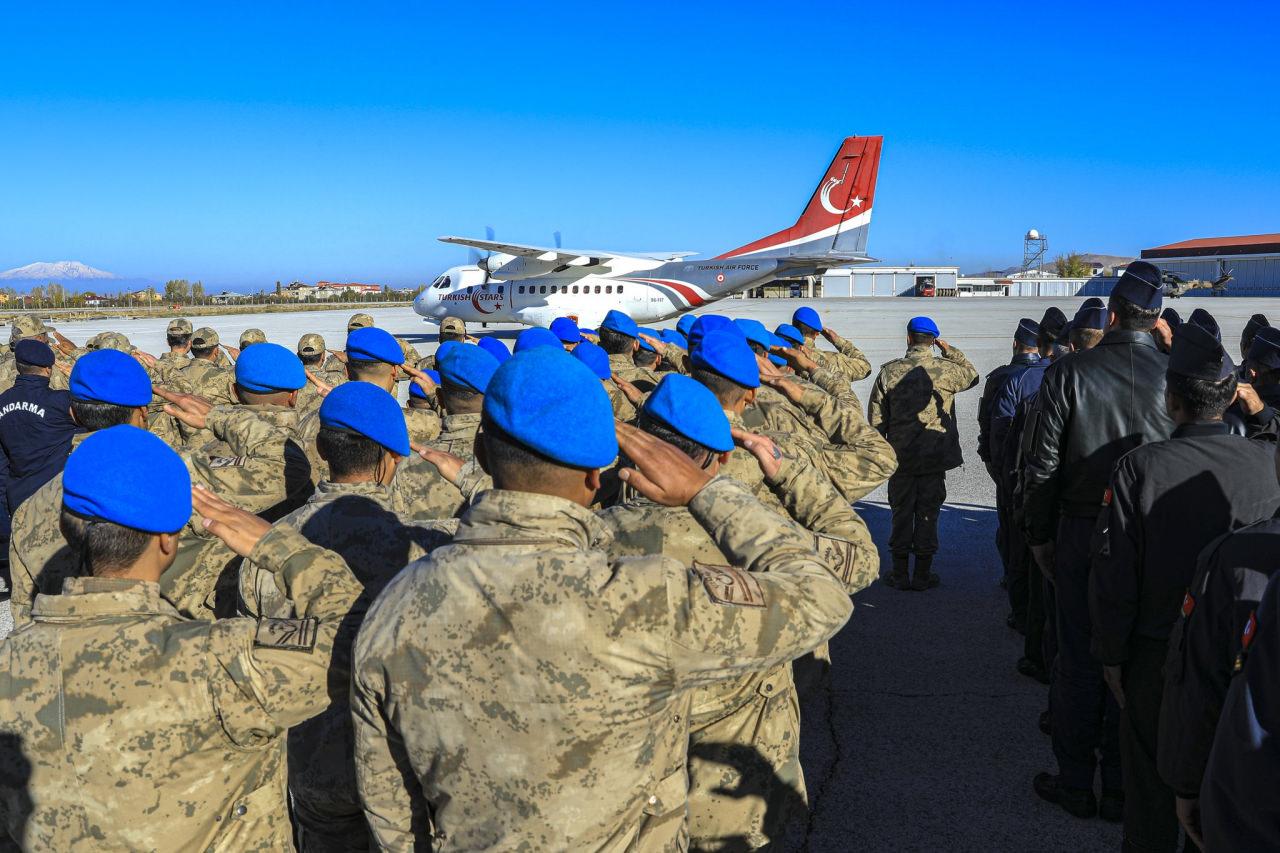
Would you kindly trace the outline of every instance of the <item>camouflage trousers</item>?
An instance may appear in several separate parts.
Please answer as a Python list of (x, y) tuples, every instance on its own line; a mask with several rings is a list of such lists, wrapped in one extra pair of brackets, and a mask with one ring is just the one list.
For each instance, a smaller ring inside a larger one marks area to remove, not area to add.
[(888, 498), (892, 514), (889, 548), (893, 556), (913, 555), (920, 557), (932, 556), (939, 550), (937, 529), (939, 514), (946, 497), (945, 472), (915, 475), (894, 473), (888, 480)]
[(691, 730), (688, 765), (689, 774), (688, 821), (691, 850), (735, 850), (754, 849), (783, 842), (789, 824), (807, 813), (807, 796), (799, 754), (800, 722), (798, 696), (784, 667), (758, 682), (755, 696), (722, 718)]

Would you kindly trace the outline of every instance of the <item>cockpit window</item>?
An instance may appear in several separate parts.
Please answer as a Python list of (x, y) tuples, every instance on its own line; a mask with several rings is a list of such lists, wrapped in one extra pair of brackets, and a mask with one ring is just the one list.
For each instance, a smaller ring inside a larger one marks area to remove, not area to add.
[(450, 285), (450, 277), (446, 275), (440, 275), (433, 284), (431, 288), (438, 289), (447, 289)]

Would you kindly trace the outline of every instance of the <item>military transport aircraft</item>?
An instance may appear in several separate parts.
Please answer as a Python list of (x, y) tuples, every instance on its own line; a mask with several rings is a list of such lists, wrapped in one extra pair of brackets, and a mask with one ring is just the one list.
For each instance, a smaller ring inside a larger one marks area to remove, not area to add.
[(489, 253), (475, 263), (449, 268), (416, 298), (413, 310), (434, 323), (451, 316), (472, 322), (510, 322), (547, 327), (556, 316), (574, 316), (582, 326), (595, 327), (610, 309), (623, 310), (641, 324), (660, 321), (776, 279), (818, 274), (829, 268), (873, 261), (865, 254), (882, 142), (881, 136), (853, 136), (844, 140), (795, 225), (704, 261), (688, 260), (696, 252), (628, 253), (532, 246), (448, 235), (439, 239)]

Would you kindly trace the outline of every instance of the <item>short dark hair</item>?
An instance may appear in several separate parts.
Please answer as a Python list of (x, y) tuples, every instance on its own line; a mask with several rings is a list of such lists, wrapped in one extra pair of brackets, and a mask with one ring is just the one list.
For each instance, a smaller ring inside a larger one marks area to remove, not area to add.
[(631, 354), (636, 339), (611, 329), (603, 328), (598, 330), (600, 346), (609, 354)]
[(1090, 349), (1098, 344), (1104, 336), (1104, 330), (1089, 328), (1073, 328), (1070, 333), (1070, 341), (1073, 347), (1078, 351)]
[(106, 429), (111, 427), (129, 423), (136, 408), (107, 403), (79, 400), (72, 398), (70, 408), (73, 416), (77, 424), (92, 432)]
[(175, 346), (183, 346), (189, 343), (193, 337), (192, 333), (182, 334), (167, 334), (166, 335), (167, 344), (172, 347)]
[(936, 335), (920, 332), (908, 332), (908, 338), (912, 346), (925, 345), (932, 345), (936, 339)]
[(633, 362), (638, 366), (645, 367), (649, 367), (656, 363), (658, 356), (657, 352), (645, 349), (642, 347), (635, 351), (633, 355)]
[(442, 383), (438, 388), (438, 399), (447, 412), (452, 414), (457, 410), (467, 409), (474, 411), (477, 404), (482, 402), (483, 395), (473, 389), (466, 388), (448, 383)]
[(325, 352), (304, 355), (300, 353), (297, 355), (304, 366), (317, 366), (321, 364), (325, 357)]
[(59, 529), (73, 552), (81, 555), (82, 565), (96, 576), (116, 574), (131, 567), (142, 555), (154, 534), (97, 519), (89, 519), (63, 508), (59, 518)]
[(800, 321), (794, 321), (795, 326), (806, 338), (818, 335), (820, 331)]
[(572, 467), (550, 459), (518, 443), (485, 417), (482, 422), (482, 427), (479, 437), (484, 446), (486, 466), (495, 483), (510, 485), (525, 483), (533, 483), (546, 478), (552, 470)]
[(16, 372), (20, 375), (33, 375), (38, 373), (42, 370), (49, 369), (37, 365), (21, 361), (16, 361)]
[(441, 332), (439, 335), (439, 343), (454, 341), (460, 342), (465, 341), (466, 333), (446, 332)]
[(1154, 327), (1160, 316), (1161, 308), (1143, 308), (1123, 297), (1112, 294), (1109, 298), (1107, 307), (1108, 311), (1116, 315), (1118, 328), (1127, 331), (1149, 331)]
[(359, 380), (370, 376), (379, 378), (387, 375), (394, 366), (381, 361), (358, 359), (348, 357), (347, 366), (348, 374), (352, 379)]
[(1177, 397), (1191, 416), (1197, 419), (1216, 419), (1222, 416), (1232, 401), (1237, 389), (1237, 379), (1234, 373), (1223, 379), (1215, 381), (1191, 378), (1171, 371), (1166, 373), (1166, 385), (1170, 395)]
[(217, 346), (199, 347), (193, 345), (191, 351), (194, 356), (202, 358), (208, 358), (217, 348)]
[(705, 461), (709, 454), (716, 453), (712, 449), (698, 443), (675, 431), (665, 424), (653, 418), (641, 410), (637, 420), (637, 425), (639, 429), (674, 446), (696, 462), (701, 463)]
[(733, 406), (742, 399), (750, 389), (705, 368), (694, 367), (691, 372), (691, 377), (711, 390), (723, 406)]
[(385, 451), (381, 445), (365, 436), (332, 427), (321, 427), (316, 436), (316, 448), (321, 458), (327, 462), (330, 470), (330, 479), (374, 472)]
[(748, 341), (748, 345), (753, 352), (758, 355), (768, 356), (769, 354), (765, 346), (755, 341)]

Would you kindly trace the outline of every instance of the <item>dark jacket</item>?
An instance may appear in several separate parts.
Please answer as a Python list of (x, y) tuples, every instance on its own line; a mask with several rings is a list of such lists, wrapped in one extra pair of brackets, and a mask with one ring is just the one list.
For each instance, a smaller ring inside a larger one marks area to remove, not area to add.
[(70, 394), (66, 391), (50, 390), (47, 376), (20, 375), (14, 387), (0, 394), (0, 449), (4, 457), (7, 502), (10, 513), (15, 511), (22, 502), (62, 470), (70, 449), (71, 436), (79, 429), (70, 417)]
[[(1004, 390), (1017, 376), (1040, 360), (1038, 353), (1020, 353), (1015, 355), (1009, 363), (998, 367), (987, 374), (978, 407), (978, 455), (987, 465), (988, 469), (992, 470), (993, 457), (991, 445), (991, 430), (997, 402)], [(1012, 417), (1011, 409), (1008, 417)]]
[(1168, 438), (1174, 426), (1165, 412), (1164, 394), (1167, 357), (1156, 349), (1149, 333), (1117, 330), (1109, 332), (1095, 348), (1072, 355), (1046, 374), (1038, 399), (1039, 414), (1026, 463), (1024, 485), (1026, 524), (1029, 544), (1040, 544), (1054, 539), (1059, 514), (1078, 517), (1096, 517), (1101, 508), (1102, 498), (1119, 457), (1143, 444)]
[(1272, 516), (1280, 505), (1280, 488), (1273, 465), (1274, 444), (1231, 434), (1227, 425), (1219, 421), (1179, 425), (1169, 440), (1147, 444), (1125, 455), (1117, 464), (1094, 539), (1092, 569), (1089, 576), (1093, 655), (1105, 665), (1117, 665), (1128, 659), (1132, 640), (1167, 641), (1193, 577), (1198, 554), (1220, 534)]
[(1258, 604), (1269, 578), (1280, 566), (1280, 519), (1267, 519), (1219, 537), (1199, 554), (1197, 571), (1182, 603), (1181, 615), (1170, 636), (1160, 720), (1157, 765), (1162, 779), (1179, 795), (1190, 799), (1198, 796), (1215, 731), (1240, 650), (1240, 639), (1249, 615)]

